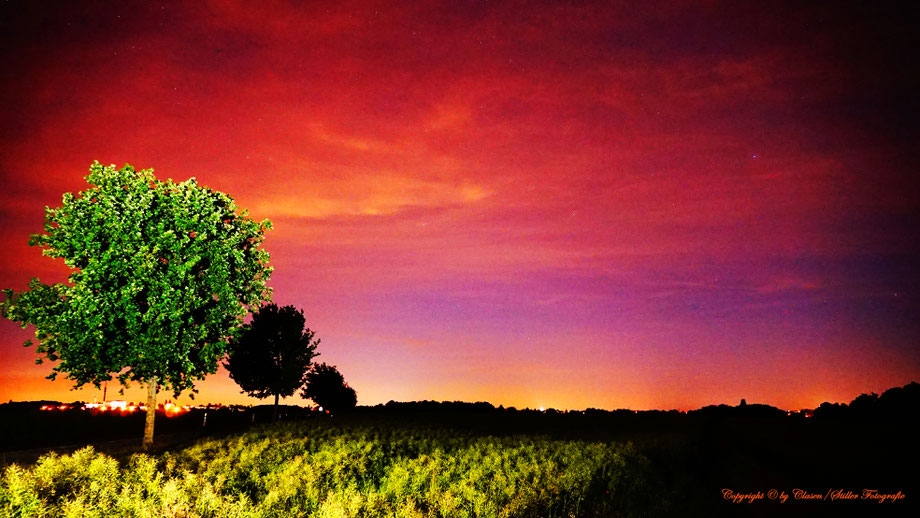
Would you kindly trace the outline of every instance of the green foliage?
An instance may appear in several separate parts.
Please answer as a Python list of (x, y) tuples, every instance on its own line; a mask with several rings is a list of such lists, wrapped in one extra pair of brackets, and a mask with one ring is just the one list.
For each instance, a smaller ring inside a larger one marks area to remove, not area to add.
[(357, 402), (356, 391), (345, 382), (344, 378), (334, 365), (329, 365), (322, 363), (314, 366), (306, 376), (306, 385), (301, 394), (303, 398), (308, 399), (327, 410), (334, 412), (355, 408)]
[(255, 313), (251, 323), (246, 325), (238, 337), (230, 342), (226, 366), (232, 379), (238, 383), (243, 391), (254, 397), (263, 398), (273, 395), (287, 397), (303, 386), (320, 339), (313, 341), (314, 332), (306, 327), (303, 312), (289, 305), (280, 308), (274, 304), (267, 304)]
[(442, 429), (402, 426), (334, 426), (325, 421), (263, 427), (239, 436), (202, 442), (179, 452), (155, 457), (136, 455), (122, 465), (87, 448), (69, 456), (47, 455), (29, 470), (14, 465), (6, 469), (0, 488), (0, 514), (16, 516), (187, 516), (210, 517), (239, 516), (266, 517), (298, 516), (371, 517), (513, 517), (648, 516), (653, 489), (649, 460), (630, 444), (556, 440), (532, 436), (472, 436)]
[(270, 274), (269, 255), (261, 246), (269, 221), (253, 222), (227, 195), (198, 185), (194, 179), (179, 183), (156, 180), (151, 169), (138, 171), (127, 165), (120, 170), (94, 162), (86, 179), (91, 186), (80, 194), (65, 193), (60, 208), (46, 208), (44, 234), (31, 235), (30, 245), (44, 247), (43, 255), (62, 259), (72, 270), (67, 283), (47, 285), (33, 278), (27, 291), (17, 294), (5, 289), (5, 299), (0, 305), (3, 315), (25, 326), (32, 323), (36, 328), (37, 352), (56, 362), (51, 377), (62, 372), (78, 386), (117, 378), (122, 382), (154, 380), (177, 393), (193, 387), (193, 381), (216, 371), (218, 359), (224, 354), (225, 341), (240, 325), (250, 306), (259, 304), (270, 295), (266, 283)]

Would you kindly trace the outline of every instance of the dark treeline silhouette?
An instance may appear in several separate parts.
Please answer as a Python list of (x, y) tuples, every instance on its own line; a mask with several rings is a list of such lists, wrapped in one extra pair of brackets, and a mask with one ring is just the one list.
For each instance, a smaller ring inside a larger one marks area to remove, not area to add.
[(728, 418), (732, 417), (739, 418), (784, 418), (788, 416), (788, 412), (765, 404), (742, 404), (734, 407), (723, 404), (718, 406), (714, 405), (707, 406), (700, 409), (689, 412), (690, 415), (700, 415), (708, 417), (720, 418), (721, 417)]
[(492, 412), (497, 409), (491, 403), (485, 402), (478, 402), (472, 403), (459, 401), (445, 402), (432, 401), (428, 400), (409, 402), (398, 402), (390, 400), (386, 405), (378, 405), (374, 408), (378, 410), (383, 409), (389, 412), (404, 412), (408, 413), (419, 412)]
[(898, 419), (903, 417), (916, 416), (920, 411), (920, 384), (913, 382), (902, 387), (896, 387), (886, 390), (880, 397), (877, 393), (861, 394), (848, 404), (824, 402), (814, 410), (814, 416), (818, 418), (843, 419)]
[[(358, 415), (373, 417), (400, 416), (423, 422), (428, 421), (455, 426), (478, 428), (500, 433), (537, 432), (580, 436), (616, 433), (626, 435), (640, 433), (646, 430), (703, 428), (720, 421), (795, 422), (809, 421), (826, 422), (833, 427), (838, 420), (863, 421), (869, 426), (877, 421), (920, 421), (920, 384), (913, 382), (902, 387), (891, 388), (878, 395), (874, 393), (862, 394), (849, 403), (823, 403), (815, 410), (788, 411), (762, 404), (717, 405), (711, 405), (686, 412), (674, 410), (607, 410), (591, 408), (581, 411), (542, 410), (497, 406), (487, 402), (437, 401), (390, 402), (373, 406), (359, 406), (354, 410)], [(0, 420), (16, 425), (5, 427), (0, 436), (0, 450), (21, 447), (26, 443), (45, 442), (33, 440), (42, 435), (30, 423), (57, 421), (70, 416), (88, 424), (101, 421), (82, 410), (81, 402), (38, 401), (12, 402), (0, 404)], [(270, 420), (272, 404), (246, 408), (245, 416), (234, 418), (240, 422), (261, 423)], [(285, 420), (321, 417), (322, 413), (298, 406), (280, 405), (280, 417)], [(105, 419), (105, 425), (89, 427), (98, 439), (118, 435), (121, 427), (112, 425), (123, 421), (116, 414)], [(46, 412), (38, 410), (45, 405), (71, 407), (65, 412)], [(353, 392), (349, 390), (346, 409), (354, 405)], [(335, 387), (348, 386), (337, 376)], [(85, 437), (71, 437), (76, 443)], [(168, 419), (177, 424), (182, 420)], [(201, 411), (192, 415), (203, 415)]]
[(18, 411), (28, 411), (37, 410), (44, 406), (53, 406), (55, 407), (63, 405), (72, 406), (81, 406), (85, 403), (81, 402), (65, 403), (59, 401), (43, 400), (36, 401), (10, 401), (7, 403), (0, 404), (0, 409), (5, 412)]
[(435, 401), (428, 400), (407, 402), (391, 401), (371, 407), (358, 407), (367, 412), (424, 414), (428, 413), (443, 414), (528, 414), (533, 415), (628, 419), (633, 418), (641, 419), (684, 416), (710, 418), (746, 418), (779, 419), (791, 417), (797, 419), (813, 416), (819, 418), (861, 418), (912, 419), (920, 415), (920, 384), (913, 382), (902, 387), (895, 387), (885, 391), (881, 396), (874, 393), (860, 395), (850, 403), (822, 403), (818, 408), (789, 411), (764, 404), (748, 403), (743, 399), (737, 407), (725, 404), (711, 405), (686, 412), (674, 410), (641, 410), (637, 411), (625, 409), (607, 410), (591, 408), (581, 411), (562, 411), (554, 409), (538, 410), (497, 407), (487, 402)]

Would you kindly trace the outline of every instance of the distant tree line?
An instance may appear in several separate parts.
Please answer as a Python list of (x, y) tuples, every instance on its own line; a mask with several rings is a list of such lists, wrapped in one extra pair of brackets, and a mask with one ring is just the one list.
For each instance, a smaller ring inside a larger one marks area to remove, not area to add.
[(848, 404), (824, 402), (814, 410), (814, 416), (820, 418), (842, 418), (846, 419), (861, 418), (882, 418), (915, 417), (920, 415), (920, 384), (912, 382), (902, 387), (895, 387), (887, 390), (880, 395), (875, 393), (861, 394)]
[[(644, 410), (638, 411), (626, 409), (607, 410), (591, 408), (581, 411), (562, 411), (554, 409), (541, 410), (497, 407), (487, 402), (436, 401), (424, 400), (409, 402), (391, 401), (371, 407), (362, 407), (364, 411), (392, 413), (495, 414), (537, 414), (553, 416), (568, 416), (581, 415), (591, 417), (628, 418), (637, 417), (694, 416), (709, 418), (784, 418), (789, 416), (790, 412), (765, 404), (749, 404), (742, 400), (741, 404), (734, 406), (723, 404), (706, 406), (699, 409), (685, 412), (674, 410)], [(860, 395), (850, 403), (822, 403), (816, 410), (791, 413), (796, 418), (812, 415), (822, 418), (915, 418), (920, 416), (920, 384), (913, 382), (902, 387), (895, 387), (885, 391), (881, 396), (874, 393)]]

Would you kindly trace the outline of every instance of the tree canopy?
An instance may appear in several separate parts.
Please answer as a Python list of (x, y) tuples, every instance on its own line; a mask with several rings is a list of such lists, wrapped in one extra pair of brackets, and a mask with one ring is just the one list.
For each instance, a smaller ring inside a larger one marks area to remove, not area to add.
[(306, 327), (303, 312), (290, 305), (279, 308), (276, 304), (267, 304), (255, 313), (252, 320), (235, 339), (230, 342), (226, 366), (231, 377), (241, 387), (242, 391), (256, 398), (275, 397), (275, 419), (277, 415), (278, 398), (290, 396), (304, 385), (313, 358), (319, 354), (315, 352), (320, 340), (314, 339), (314, 332)]
[(356, 392), (345, 381), (343, 376), (334, 365), (329, 365), (322, 363), (314, 366), (307, 376), (306, 386), (300, 395), (305, 399), (310, 399), (316, 404), (333, 413), (354, 408), (357, 402)]
[[(271, 295), (266, 283), (270, 275), (269, 254), (261, 246), (270, 221), (255, 222), (226, 194), (198, 185), (194, 178), (180, 183), (156, 180), (152, 169), (136, 170), (128, 164), (120, 169), (94, 162), (86, 179), (90, 187), (76, 194), (64, 193), (61, 207), (45, 209), (44, 233), (32, 235), (28, 244), (44, 248), (43, 255), (62, 259), (71, 270), (67, 283), (45, 284), (35, 277), (21, 294), (6, 289), (1, 309), (7, 318), (36, 327), (37, 352), (55, 363), (50, 379), (62, 372), (78, 386), (117, 378), (124, 386), (131, 382), (147, 383), (154, 398), (158, 384), (176, 394), (194, 387), (194, 381), (215, 372), (228, 340), (242, 324), (249, 307), (259, 305)], [(148, 413), (150, 437), (152, 441), (152, 416)]]

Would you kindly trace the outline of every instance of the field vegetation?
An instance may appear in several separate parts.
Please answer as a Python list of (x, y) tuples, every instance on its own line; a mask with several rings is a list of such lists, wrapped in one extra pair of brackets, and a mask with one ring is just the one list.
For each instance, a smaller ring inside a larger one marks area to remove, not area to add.
[(153, 455), (135, 454), (120, 460), (86, 448), (69, 455), (47, 454), (32, 467), (7, 466), (0, 487), (0, 508), (5, 516), (181, 516), (195, 517), (368, 516), (443, 517), (488, 516), (502, 517), (641, 516), (666, 503), (653, 498), (657, 483), (649, 458), (631, 443), (570, 440), (538, 435), (489, 435), (435, 426), (356, 422), (337, 424), (330, 420), (320, 419), (299, 422), (262, 425), (240, 435), (202, 441), (180, 450)]

